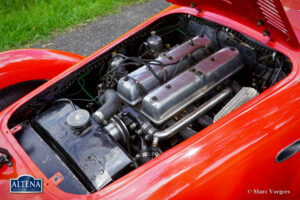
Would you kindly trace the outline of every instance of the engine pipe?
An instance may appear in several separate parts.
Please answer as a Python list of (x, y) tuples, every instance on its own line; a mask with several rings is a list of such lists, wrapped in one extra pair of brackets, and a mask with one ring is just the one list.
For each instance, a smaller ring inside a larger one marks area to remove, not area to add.
[(157, 131), (153, 136), (152, 146), (155, 147), (158, 145), (159, 140), (161, 140), (169, 138), (173, 136), (177, 133), (183, 128), (194, 121), (207, 112), (215, 106), (220, 103), (224, 100), (231, 94), (232, 90), (231, 88), (227, 87), (222, 91), (218, 94), (207, 101), (198, 108), (171, 126), (166, 129), (162, 131)]
[(146, 143), (144, 139), (141, 135), (137, 134), (138, 139), (139, 137), (140, 143), (140, 149), (138, 155), (138, 159), (140, 165), (141, 163), (141, 165), (151, 160), (151, 152), (150, 152)]
[(102, 105), (98, 110), (94, 112), (92, 116), (95, 121), (100, 124), (105, 122), (108, 119), (118, 112), (121, 106), (121, 102), (117, 94), (114, 90), (110, 89), (109, 89), (105, 91), (105, 92), (99, 99), (99, 101)]

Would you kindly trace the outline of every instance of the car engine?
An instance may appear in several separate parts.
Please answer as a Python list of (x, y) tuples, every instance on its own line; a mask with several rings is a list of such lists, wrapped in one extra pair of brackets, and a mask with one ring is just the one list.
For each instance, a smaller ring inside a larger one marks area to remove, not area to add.
[(144, 164), (216, 122), (246, 103), (288, 75), (292, 67), (288, 57), (236, 31), (203, 19), (183, 14), (174, 14), (158, 20), (149, 26), (114, 47), (85, 66), (62, 79), (20, 108), (9, 121), (11, 128), (18, 126), (23, 127), (14, 135), (21, 145), (35, 163), (49, 179), (59, 172), (65, 178), (57, 187), (67, 192), (79, 194), (91, 193), (99, 190), (115, 180)]

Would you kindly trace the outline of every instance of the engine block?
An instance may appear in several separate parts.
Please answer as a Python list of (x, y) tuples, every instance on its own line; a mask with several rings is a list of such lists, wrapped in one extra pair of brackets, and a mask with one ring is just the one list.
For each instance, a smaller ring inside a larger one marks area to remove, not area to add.
[(227, 79), (241, 69), (243, 65), (240, 55), (237, 49), (232, 47), (233, 48), (225, 48), (208, 57), (189, 69), (172, 79), (168, 82), (154, 90), (144, 97), (142, 104), (142, 114), (156, 124), (161, 124), (165, 122), (181, 110), (199, 99), (212, 89), (223, 81)]

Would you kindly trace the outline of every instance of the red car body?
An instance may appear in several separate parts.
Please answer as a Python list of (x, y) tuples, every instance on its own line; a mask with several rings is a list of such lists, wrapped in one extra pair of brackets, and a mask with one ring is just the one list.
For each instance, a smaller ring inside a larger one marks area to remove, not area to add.
[(22, 82), (30, 80), (46, 79), (50, 79), (64, 70), (69, 67), (81, 61), (84, 57), (76, 54), (55, 50), (37, 49), (24, 49), (22, 50), (8, 51), (0, 54), (0, 60), (1, 64), (0, 69), (0, 83), (1, 81), (0, 89)]
[[(275, 158), (280, 151), (300, 138), (300, 114), (298, 110), (300, 106), (300, 61), (299, 42), (300, 36), (299, 11), (300, 4), (296, 1), (283, 0), (282, 3), (287, 14), (283, 14), (284, 10), (279, 1), (275, 0), (258, 1), (250, 0), (245, 1), (231, 0), (223, 0), (197, 1), (190, 6), (190, 1), (177, 0), (172, 2), (182, 6), (172, 6), (163, 11), (70, 68), (70, 63), (80, 61), (80, 57), (64, 54), (66, 63), (62, 62), (61, 57), (56, 60), (36, 61), (41, 63), (45, 62), (49, 64), (58, 63), (63, 64), (54, 71), (45, 68), (49, 74), (44, 76), (41, 69), (37, 68), (33, 61), (23, 62), (23, 57), (15, 68), (6, 68), (13, 71), (20, 68), (28, 69), (34, 79), (42, 77), (50, 80), (24, 97), (0, 113), (0, 147), (7, 149), (12, 156), (13, 166), (8, 168), (5, 164), (0, 170), (0, 183), (1, 199), (149, 199), (300, 199), (300, 154), (297, 153), (282, 163), (275, 163)], [(51, 85), (95, 58), (156, 20), (171, 13), (185, 13), (207, 19), (231, 28), (251, 37), (256, 40), (288, 56), (293, 65), (291, 73), (285, 78), (255, 98), (212, 125), (151, 161), (131, 172), (99, 191), (88, 195), (79, 195), (69, 194), (62, 191), (40, 171), (13, 136), (13, 131), (7, 127), (7, 123), (12, 113), (27, 101)], [(44, 189), (42, 194), (10, 194), (9, 189), (9, 179), (17, 177), (24, 174), (30, 174), (43, 179)], [(279, 10), (286, 33), (278, 30), (281, 26), (267, 23), (261, 26), (256, 24), (263, 12), (259, 9), (259, 2), (274, 3)], [(2, 81), (7, 79), (1, 79), (0, 88), (4, 88), (10, 84), (31, 79), (18, 72), (11, 82)], [(28, 55), (35, 54), (37, 50), (26, 50)], [(51, 79), (56, 72), (63, 70), (64, 66), (66, 70)], [(269, 32), (270, 36), (262, 36), (264, 31)], [(18, 54), (12, 51), (10, 57)]]

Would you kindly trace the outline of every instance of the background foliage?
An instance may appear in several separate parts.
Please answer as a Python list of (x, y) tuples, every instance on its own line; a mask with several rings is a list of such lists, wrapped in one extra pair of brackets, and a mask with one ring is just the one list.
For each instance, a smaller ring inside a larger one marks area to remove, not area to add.
[(45, 39), (54, 33), (59, 32), (70, 26), (82, 23), (85, 23), (96, 17), (106, 15), (110, 13), (115, 12), (122, 6), (136, 3), (140, 3), (146, 0), (0, 0), (0, 51), (10, 49), (23, 47), (36, 41)]

